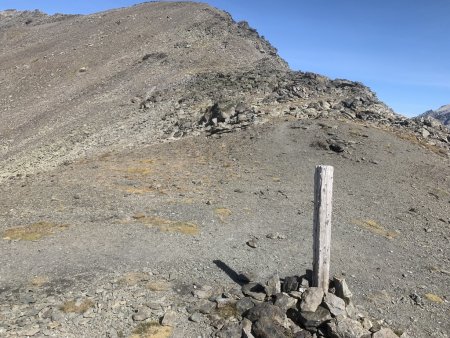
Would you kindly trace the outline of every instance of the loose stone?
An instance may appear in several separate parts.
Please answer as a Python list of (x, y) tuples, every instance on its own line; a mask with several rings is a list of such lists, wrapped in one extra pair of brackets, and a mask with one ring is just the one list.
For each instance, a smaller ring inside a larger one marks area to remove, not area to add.
[(315, 312), (300, 312), (298, 316), (298, 318), (301, 324), (307, 329), (314, 329), (321, 325), (332, 318), (329, 311), (320, 305)]
[(167, 326), (175, 326), (177, 319), (177, 314), (175, 311), (171, 310), (170, 310), (166, 312), (161, 322), (162, 325)]
[(328, 308), (331, 314), (335, 317), (346, 313), (345, 310), (346, 310), (345, 301), (342, 299), (331, 293), (327, 293), (324, 298), (324, 303), (326, 308)]
[(252, 330), (256, 337), (261, 338), (285, 338), (286, 336), (283, 329), (280, 324), (270, 318), (270, 317), (265, 316), (258, 319), (253, 325)]
[(318, 307), (322, 302), (322, 300), (324, 293), (322, 289), (315, 287), (311, 287), (303, 293), (302, 298), (302, 300), (300, 304), (300, 308), (302, 312), (315, 312)]

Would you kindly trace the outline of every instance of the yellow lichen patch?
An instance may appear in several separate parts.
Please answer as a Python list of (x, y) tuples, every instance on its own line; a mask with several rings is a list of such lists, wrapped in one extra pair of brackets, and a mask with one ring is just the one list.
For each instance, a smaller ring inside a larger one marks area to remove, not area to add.
[(151, 164), (155, 163), (155, 160), (153, 159), (146, 159), (138, 161), (143, 164)]
[(85, 312), (90, 308), (94, 307), (94, 305), (95, 305), (93, 301), (89, 299), (84, 300), (80, 302), (76, 302), (75, 300), (66, 301), (61, 307), (60, 305), (60, 310), (65, 313), (80, 313), (80, 314)]
[(215, 312), (216, 314), (222, 318), (227, 320), (231, 318), (236, 318), (239, 314), (239, 313), (236, 307), (236, 304), (230, 303), (222, 307), (216, 309)]
[(231, 210), (227, 208), (217, 208), (213, 211), (215, 211), (215, 213), (219, 218), (222, 222), (226, 222), (229, 217), (231, 214)]
[(152, 291), (167, 291), (170, 289), (171, 285), (169, 282), (161, 281), (152, 281), (146, 284), (147, 289), (151, 290)]
[(40, 287), (49, 282), (49, 278), (46, 276), (34, 276), (36, 277), (32, 278), (30, 282), (31, 286), (38, 287)]
[(127, 168), (123, 171), (126, 172), (128, 174), (143, 175), (147, 175), (151, 173), (151, 169), (146, 167), (131, 167)]
[(171, 337), (173, 329), (168, 326), (163, 326), (156, 322), (146, 322), (140, 324), (133, 332), (129, 338), (167, 338)]
[(425, 293), (425, 297), (430, 301), (437, 303), (442, 303), (444, 302), (442, 298), (436, 295), (431, 293), (427, 293), (426, 295)]
[(158, 228), (162, 231), (169, 232), (176, 232), (188, 235), (194, 235), (198, 234), (199, 230), (197, 225), (193, 223), (183, 222), (174, 222), (169, 225), (161, 226)]
[(3, 233), (3, 239), (10, 240), (25, 240), (29, 241), (38, 240), (44, 237), (49, 236), (55, 233), (63, 230), (67, 228), (67, 225), (56, 224), (49, 222), (38, 222), (30, 225), (8, 229)]
[(138, 222), (143, 223), (151, 227), (157, 227), (160, 231), (169, 232), (176, 232), (188, 235), (194, 235), (198, 234), (199, 230), (198, 225), (194, 223), (181, 221), (174, 221), (166, 219), (156, 216), (147, 216), (142, 218), (137, 219)]
[(140, 282), (147, 281), (150, 279), (150, 275), (148, 273), (144, 272), (128, 272), (122, 276), (119, 281), (121, 284), (125, 284), (130, 286), (134, 286)]
[(394, 231), (390, 231), (385, 229), (384, 227), (373, 220), (353, 220), (352, 222), (357, 225), (358, 225), (367, 230), (371, 231), (371, 232), (389, 239), (393, 239), (398, 236), (398, 233)]
[(128, 193), (132, 194), (136, 194), (140, 195), (141, 194), (145, 194), (153, 191), (154, 190), (148, 187), (121, 187), (120, 189)]

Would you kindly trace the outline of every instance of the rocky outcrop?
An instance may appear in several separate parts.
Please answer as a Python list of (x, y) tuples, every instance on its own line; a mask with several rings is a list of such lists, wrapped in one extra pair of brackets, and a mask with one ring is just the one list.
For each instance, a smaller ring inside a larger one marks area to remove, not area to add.
[(53, 15), (48, 15), (38, 10), (30, 11), (19, 11), (12, 9), (8, 10), (0, 11), (0, 30), (16, 26), (33, 26), (61, 21), (73, 17), (77, 15), (72, 15), (62, 14), (58, 13)]
[(413, 142), (429, 147), (439, 147), (435, 151), (446, 156), (450, 147), (450, 136), (447, 129), (436, 120), (429, 118), (407, 118), (396, 113), (377, 98), (376, 94), (361, 83), (339, 79), (333, 80), (317, 74), (286, 70), (275, 70), (263, 59), (253, 67), (240, 69), (233, 72), (223, 73), (211, 72), (199, 74), (189, 79), (179, 88), (153, 92), (139, 107), (150, 111), (158, 110), (161, 102), (170, 107), (163, 117), (159, 126), (168, 138), (176, 138), (200, 131), (205, 132), (209, 135), (224, 133), (246, 128), (253, 124), (263, 123), (269, 119), (284, 116), (289, 116), (299, 119), (312, 119), (323, 118), (352, 120), (388, 129)]
[(435, 110), (430, 110), (426, 112), (419, 116), (419, 118), (432, 118), (438, 120), (443, 124), (447, 126), (450, 126), (450, 104), (442, 106), (441, 107)]

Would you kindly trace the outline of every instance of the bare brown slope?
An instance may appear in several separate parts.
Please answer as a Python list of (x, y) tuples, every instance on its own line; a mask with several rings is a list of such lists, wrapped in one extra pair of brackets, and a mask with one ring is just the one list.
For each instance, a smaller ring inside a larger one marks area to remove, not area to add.
[(187, 3), (151, 3), (87, 16), (68, 17), (61, 21), (26, 26), (20, 19), (14, 26), (4, 27), (0, 30), (0, 96), (1, 100), (0, 155), (2, 160), (15, 163), (3, 171), (20, 169), (24, 170), (28, 167), (44, 167), (60, 161), (62, 157), (74, 157), (99, 144), (117, 142), (118, 137), (108, 137), (119, 128), (116, 124), (122, 121), (122, 128), (127, 128), (126, 120), (136, 113), (136, 107), (130, 100), (137, 96), (144, 100), (148, 92), (173, 86), (188, 79), (191, 75), (207, 71), (228, 71), (244, 66), (249, 66), (266, 57), (274, 68), (285, 69), (286, 65), (276, 55), (272, 48), (244, 25), (235, 24), (228, 15), (203, 4)]
[(344, 80), (332, 80), (316, 74), (291, 71), (269, 43), (244, 22), (236, 23), (225, 13), (203, 4), (184, 3), (151, 3), (85, 16), (47, 16), (38, 12), (3, 12), (0, 18), (0, 96), (2, 107), (0, 118), (0, 182), (12, 177), (44, 171), (83, 156), (202, 133), (222, 133), (266, 122), (276, 116), (287, 115), (299, 118), (326, 118), (360, 120), (402, 133), (406, 128), (412, 141), (436, 148), (444, 157), (448, 152), (450, 137), (447, 129), (424, 119), (409, 120), (395, 113), (376, 97), (375, 93), (360, 83)]

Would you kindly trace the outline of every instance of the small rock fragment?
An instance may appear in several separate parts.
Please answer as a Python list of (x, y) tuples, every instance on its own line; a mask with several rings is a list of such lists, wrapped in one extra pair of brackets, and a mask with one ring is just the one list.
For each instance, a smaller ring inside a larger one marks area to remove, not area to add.
[(303, 330), (302, 331), (296, 332), (293, 337), (296, 338), (313, 338), (314, 336), (309, 331)]
[(227, 322), (216, 335), (216, 337), (221, 338), (240, 338), (242, 334), (242, 325), (239, 323), (231, 322)]
[(245, 317), (242, 321), (242, 338), (255, 338), (252, 333), (252, 322), (246, 318)]
[(197, 323), (201, 322), (203, 317), (199, 312), (194, 312), (189, 318), (190, 321)]
[(281, 292), (281, 284), (280, 279), (278, 274), (277, 273), (273, 275), (267, 280), (265, 288), (265, 292), (269, 297), (276, 294)]
[(207, 285), (204, 285), (199, 288), (192, 291), (192, 292), (194, 296), (200, 299), (205, 299), (210, 298), (213, 294), (213, 289), (212, 287)]
[(302, 312), (315, 312), (318, 307), (322, 302), (322, 299), (324, 295), (323, 289), (315, 287), (312, 287), (308, 289), (302, 294), (302, 299), (300, 304), (300, 308)]
[(287, 294), (283, 293), (279, 293), (275, 295), (275, 300), (274, 305), (280, 307), (283, 311), (287, 311), (287, 309), (292, 308), (294, 308), (297, 303), (297, 299), (290, 297)]
[(408, 296), (414, 301), (415, 305), (423, 306), (424, 305), (422, 297), (416, 293), (413, 293)]
[(299, 286), (298, 279), (296, 276), (292, 276), (290, 277), (286, 277), (284, 280), (282, 287), (282, 291), (288, 293), (292, 291), (297, 291)]
[(197, 305), (197, 307), (198, 311), (203, 314), (209, 314), (215, 308), (215, 304), (205, 299), (201, 299)]
[(176, 324), (177, 316), (176, 312), (172, 310), (170, 310), (165, 313), (161, 323), (164, 326), (173, 326)]
[(283, 329), (280, 324), (273, 320), (269, 317), (263, 316), (256, 321), (253, 325), (253, 332), (256, 337), (261, 338), (285, 338), (286, 336)]
[(328, 336), (332, 338), (349, 337), (361, 337), (365, 335), (370, 335), (370, 332), (362, 327), (362, 325), (357, 321), (349, 318), (341, 317), (339, 319), (335, 319), (326, 324), (327, 332)]
[(255, 299), (260, 301), (264, 301), (266, 297), (265, 291), (264, 287), (260, 284), (255, 282), (251, 282), (242, 286), (242, 293), (247, 296), (249, 296)]
[(333, 282), (334, 282), (334, 286), (336, 290), (336, 295), (344, 300), (346, 304), (349, 304), (352, 294), (349, 289), (345, 280), (346, 279), (334, 277)]
[(152, 314), (149, 308), (145, 307), (140, 307), (137, 311), (137, 312), (132, 315), (132, 319), (135, 321), (143, 321), (149, 318), (150, 318), (151, 314)]
[(298, 300), (301, 300), (303, 292), (297, 291), (291, 291), (290, 293), (289, 291), (289, 296)]
[(273, 239), (278, 239), (283, 240), (281, 239), (286, 239), (286, 236), (277, 232), (275, 233), (270, 233), (266, 235), (266, 238)]
[(337, 143), (333, 143), (329, 145), (330, 150), (331, 150), (337, 153), (341, 153), (345, 151), (345, 149), (342, 144)]
[(307, 329), (314, 329), (321, 325), (332, 318), (330, 313), (328, 310), (321, 306), (319, 306), (316, 310), (315, 312), (299, 312), (298, 315), (298, 319), (301, 324)]
[(361, 325), (362, 325), (364, 329), (370, 330), (371, 329), (373, 325), (371, 320), (366, 317), (364, 317), (360, 319)]
[[(308, 279), (304, 277), (301, 278), (300, 285), (299, 285), (299, 291), (302, 291), (303, 293), (304, 289), (309, 288), (310, 285)], [(303, 289), (303, 291), (301, 290), (300, 289)]]
[(257, 241), (256, 239), (252, 239), (248, 241), (247, 242), (246, 244), (250, 247), (253, 248), (257, 248)]
[(346, 306), (346, 313), (349, 318), (357, 319), (356, 318), (356, 309), (352, 301), (350, 301)]
[(225, 324), (226, 322), (227, 321), (218, 315), (214, 314), (215, 315), (209, 315), (209, 321), (210, 325), (216, 329), (221, 330)]
[(331, 293), (327, 293), (324, 298), (324, 301), (325, 307), (329, 309), (331, 314), (336, 317), (342, 314), (345, 314), (346, 307), (345, 302), (344, 300)]
[(40, 330), (39, 325), (34, 325), (34, 326), (27, 328), (26, 328), (20, 332), (24, 336), (33, 336), (40, 332)]
[(420, 132), (423, 138), (428, 138), (430, 136), (430, 132), (426, 129), (425, 128), (421, 128)]
[(391, 329), (387, 328), (382, 328), (382, 329), (374, 333), (373, 332), (372, 338), (398, 338), (398, 337)]
[(236, 306), (236, 308), (239, 314), (242, 315), (247, 311), (255, 306), (254, 302), (249, 297), (245, 297), (237, 301)]
[(284, 312), (278, 307), (268, 303), (261, 303), (250, 309), (245, 316), (251, 321), (254, 322), (263, 317), (267, 317), (278, 322), (281, 326), (283, 324), (286, 316)]

